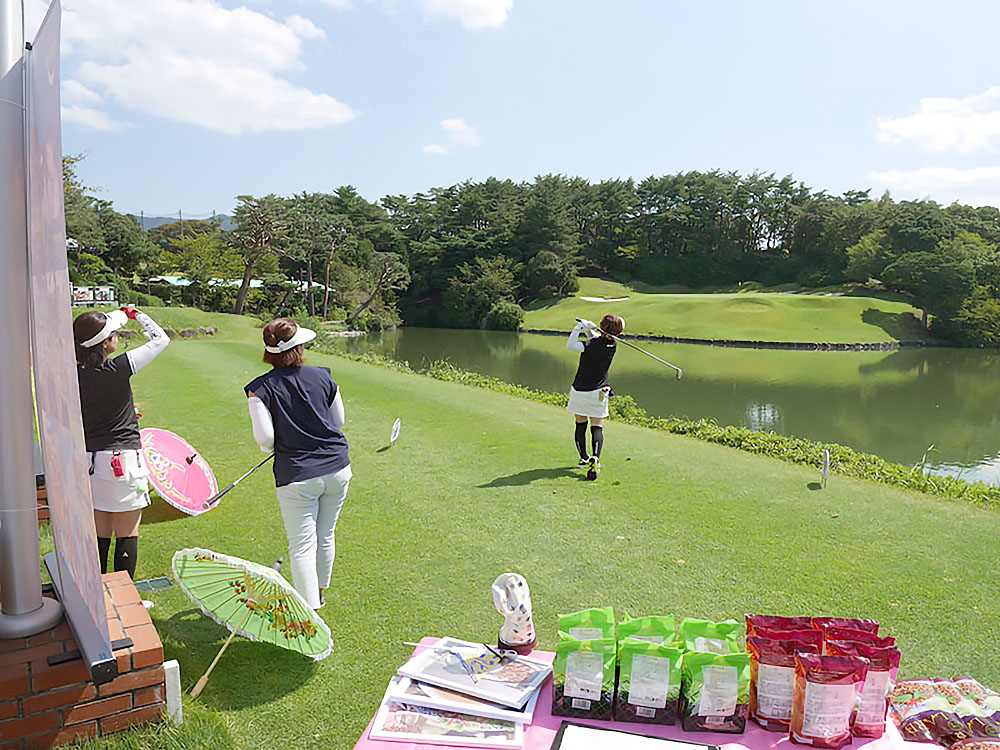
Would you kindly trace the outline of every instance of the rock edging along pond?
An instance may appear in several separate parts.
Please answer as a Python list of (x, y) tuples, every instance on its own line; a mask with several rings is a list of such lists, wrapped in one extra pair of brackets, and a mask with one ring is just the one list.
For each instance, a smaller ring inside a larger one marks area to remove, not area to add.
[[(1000, 510), (1000, 487), (950, 476), (932, 475), (920, 469), (890, 462), (876, 455), (863, 453), (839, 444), (822, 442), (720, 424), (713, 419), (690, 420), (677, 417), (652, 417), (629, 396), (617, 395), (609, 401), (610, 418), (621, 423), (678, 434), (789, 462), (821, 468), (825, 449), (829, 451), (831, 472), (846, 476), (965, 502), (994, 510)], [(374, 354), (352, 354), (333, 347), (325, 347), (319, 339), (316, 349), (350, 360), (494, 391), (550, 405), (565, 407), (568, 395), (537, 390), (459, 368), (446, 361), (437, 361), (417, 370), (405, 362)]]
[[(906, 348), (949, 347), (947, 343), (911, 341), (867, 342), (851, 343), (827, 342), (794, 342), (718, 339), (706, 339), (649, 334), (628, 334), (620, 338), (668, 343), (689, 344), (744, 348), (835, 351), (889, 351)], [(522, 329), (517, 332), (555, 336), (566, 336), (568, 332), (543, 329)]]

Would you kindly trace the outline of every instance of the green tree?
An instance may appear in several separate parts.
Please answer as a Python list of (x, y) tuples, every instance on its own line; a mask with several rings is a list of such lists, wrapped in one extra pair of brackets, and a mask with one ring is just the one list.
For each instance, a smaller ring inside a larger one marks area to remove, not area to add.
[(447, 319), (451, 325), (462, 328), (482, 327), (486, 320), (486, 316), (496, 303), (503, 301), (514, 301), (516, 287), (514, 270), (510, 259), (502, 255), (494, 258), (477, 257), (459, 267), (457, 276), (452, 279), (443, 297), (442, 304), (447, 313)]
[(885, 268), (883, 281), (898, 290), (913, 294), (915, 304), (923, 310), (922, 325), (927, 328), (928, 314), (933, 313), (942, 317), (949, 317), (957, 311), (975, 287), (975, 270), (970, 259), (950, 258), (940, 253), (916, 252), (903, 255)]
[(234, 213), (235, 227), (232, 234), (238, 243), (239, 255), (243, 265), (242, 279), (233, 312), (238, 315), (243, 313), (255, 268), (261, 260), (269, 255), (287, 255), (285, 244), (290, 231), (284, 205), (281, 199), (272, 194), (260, 198), (248, 195), (238, 196), (239, 203)]

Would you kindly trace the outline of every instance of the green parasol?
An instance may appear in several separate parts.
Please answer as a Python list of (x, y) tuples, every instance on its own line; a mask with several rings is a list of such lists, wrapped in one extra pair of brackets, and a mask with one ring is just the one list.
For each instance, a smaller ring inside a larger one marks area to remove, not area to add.
[(330, 630), (321, 618), (277, 571), (253, 562), (199, 548), (191, 548), (177, 551), (172, 558), (172, 571), (178, 584), (206, 615), (233, 631), (205, 673), (192, 691), (192, 696), (199, 695), (214, 667), (236, 633), (251, 640), (272, 644), (320, 660), (329, 655), (332, 647)]

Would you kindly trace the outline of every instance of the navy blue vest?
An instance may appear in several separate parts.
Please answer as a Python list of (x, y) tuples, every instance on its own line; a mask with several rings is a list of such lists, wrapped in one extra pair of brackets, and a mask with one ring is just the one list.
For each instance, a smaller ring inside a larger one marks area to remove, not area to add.
[(349, 465), (348, 447), (345, 435), (332, 423), (330, 411), (338, 390), (328, 368), (304, 366), (273, 369), (255, 379), (245, 387), (245, 391), (257, 395), (270, 412), (274, 426), (275, 444), (274, 475), (277, 487), (335, 472)]

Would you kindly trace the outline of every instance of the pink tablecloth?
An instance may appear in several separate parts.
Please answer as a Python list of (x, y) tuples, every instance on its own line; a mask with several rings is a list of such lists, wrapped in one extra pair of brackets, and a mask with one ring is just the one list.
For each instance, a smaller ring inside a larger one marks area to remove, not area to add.
[[(702, 732), (684, 732), (679, 725), (659, 726), (631, 723), (571, 719), (572, 722), (622, 730), (633, 733), (719, 745), (724, 750), (798, 750), (803, 747), (790, 742), (786, 735), (763, 730), (752, 721), (748, 721), (746, 731), (741, 735)], [(525, 727), (525, 750), (548, 750), (563, 719), (551, 715), (552, 683), (550, 678), (542, 687), (532, 723)], [(867, 750), (901, 750), (905, 747), (915, 750), (927, 750), (930, 746), (904, 741), (893, 723), (889, 720), (886, 733), (880, 739), (856, 739), (847, 747), (856, 750), (863, 747)], [(373, 740), (368, 738), (374, 717), (355, 746), (355, 750), (431, 750), (435, 748), (458, 748), (463, 746)], [(542, 660), (553, 661), (553, 652), (533, 651), (530, 656)], [(438, 638), (423, 638), (421, 644), (432, 645)]]

